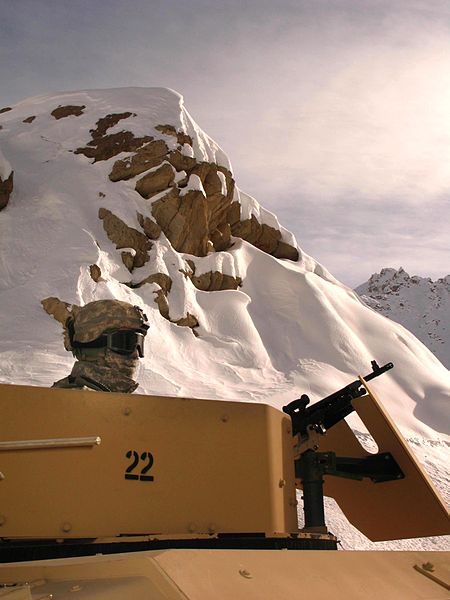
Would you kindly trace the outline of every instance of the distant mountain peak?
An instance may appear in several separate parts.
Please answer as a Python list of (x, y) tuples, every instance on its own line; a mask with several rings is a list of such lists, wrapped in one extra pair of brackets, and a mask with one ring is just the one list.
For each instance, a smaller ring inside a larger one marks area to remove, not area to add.
[(401, 266), (399, 269), (391, 268), (384, 268), (378, 273), (372, 274), (368, 281), (358, 286), (355, 290), (367, 305), (390, 319), (403, 325), (427, 346), (446, 367), (450, 369), (450, 274), (435, 281), (428, 277), (410, 276)]

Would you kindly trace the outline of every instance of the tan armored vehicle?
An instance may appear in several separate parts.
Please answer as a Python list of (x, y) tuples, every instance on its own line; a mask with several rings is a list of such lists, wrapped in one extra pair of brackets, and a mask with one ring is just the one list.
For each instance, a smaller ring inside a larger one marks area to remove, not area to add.
[[(333, 598), (434, 599), (450, 597), (450, 552), (337, 552), (337, 539), (326, 527), (322, 495), (334, 496), (350, 521), (372, 541), (449, 534), (449, 512), (366, 381), (392, 367), (373, 364), (373, 372), (312, 406), (304, 395), (281, 411), (261, 404), (133, 395), (97, 391), (0, 385), (0, 597), (10, 600), (55, 598), (172, 600)], [(378, 444), (378, 454), (367, 453), (343, 418), (355, 409)], [(303, 488), (305, 527), (298, 529), (296, 487)]]

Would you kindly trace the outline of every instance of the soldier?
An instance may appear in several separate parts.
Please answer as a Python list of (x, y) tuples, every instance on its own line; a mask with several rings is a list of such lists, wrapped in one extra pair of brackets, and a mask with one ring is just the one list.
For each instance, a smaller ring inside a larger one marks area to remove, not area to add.
[(131, 393), (139, 386), (134, 380), (139, 358), (144, 356), (144, 339), (149, 326), (146, 316), (141, 309), (126, 302), (115, 300), (101, 300), (91, 302), (80, 308), (76, 307), (67, 321), (65, 327), (65, 346), (77, 359), (69, 376), (54, 383), (52, 387), (69, 388), (87, 388), (100, 391)]

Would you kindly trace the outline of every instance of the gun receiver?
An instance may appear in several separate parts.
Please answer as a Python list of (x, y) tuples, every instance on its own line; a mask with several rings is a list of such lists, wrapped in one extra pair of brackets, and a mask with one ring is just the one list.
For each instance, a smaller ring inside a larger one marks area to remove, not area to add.
[[(308, 407), (310, 401), (309, 397), (305, 394), (283, 407), (283, 411), (291, 416), (293, 427), (293, 435), (300, 434), (300, 438), (304, 439), (309, 437), (308, 428), (322, 435), (329, 429), (343, 419), (353, 411), (352, 400), (365, 395), (366, 391), (360, 380), (356, 380), (343, 388), (335, 392), (314, 404)], [(390, 362), (380, 367), (374, 359), (371, 363), (372, 367), (372, 372), (363, 378), (367, 381), (369, 381), (393, 368), (394, 364)]]

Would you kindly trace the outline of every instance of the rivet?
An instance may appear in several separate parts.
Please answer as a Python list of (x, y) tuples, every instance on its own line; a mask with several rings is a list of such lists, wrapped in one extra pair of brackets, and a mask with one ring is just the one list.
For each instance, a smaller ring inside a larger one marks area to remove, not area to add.
[(289, 426), (286, 430), (287, 434), (289, 434), (289, 436), (292, 432), (291, 428)]
[(228, 422), (229, 418), (229, 416), (227, 415), (222, 415), (221, 420), (223, 422)]
[(240, 569), (239, 572), (240, 575), (245, 578), (250, 579), (252, 578), (252, 576), (250, 572), (245, 569)]
[(123, 414), (126, 416), (130, 415), (131, 413), (132, 412), (130, 407), (125, 407), (123, 410)]
[(282, 488), (286, 485), (286, 480), (284, 479), (280, 479), (279, 482), (279, 487)]
[(0, 515), (0, 526), (4, 525), (6, 521), (6, 517), (4, 515)]
[(0, 471), (0, 481), (5, 479), (5, 477), (4, 473)]
[(64, 522), (61, 526), (61, 530), (67, 533), (68, 531), (69, 533), (72, 529), (72, 527), (71, 523), (67, 522)]

